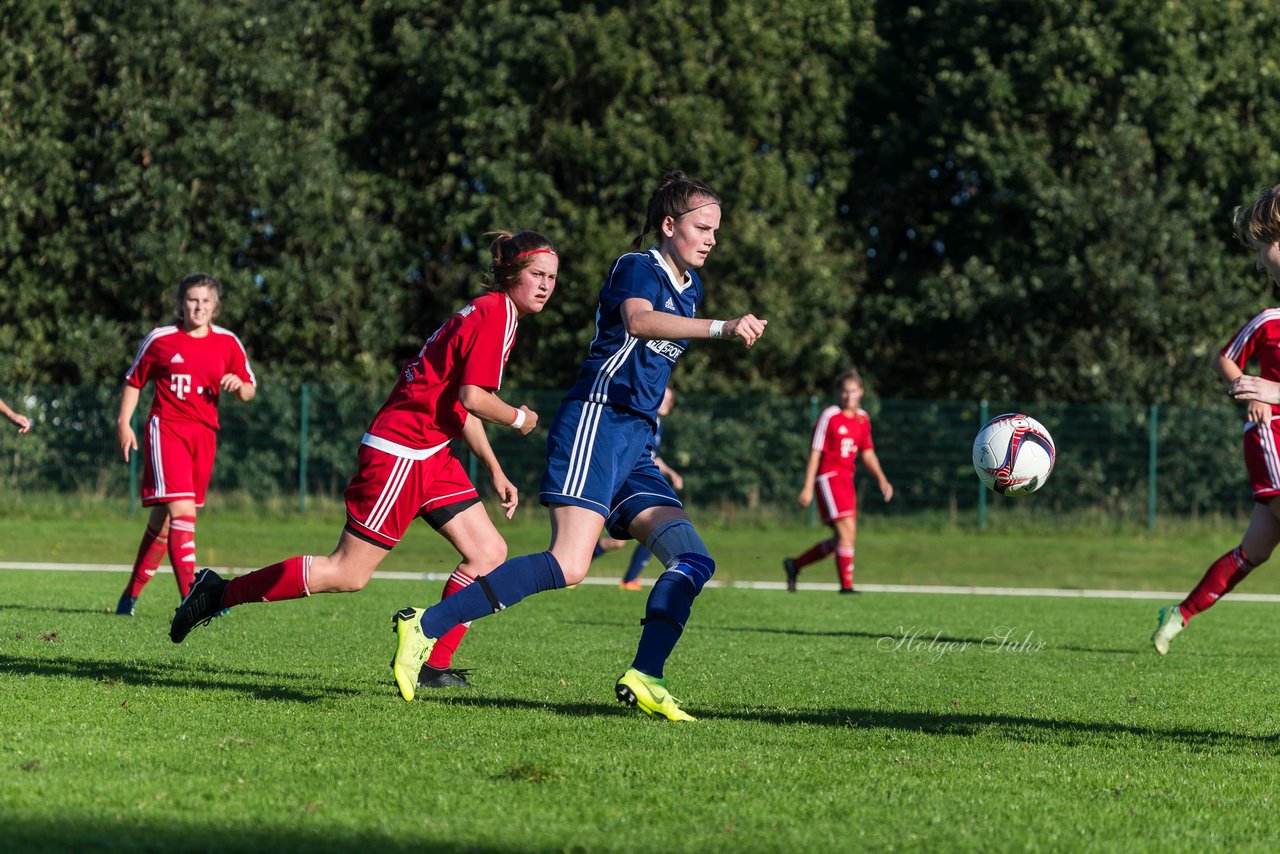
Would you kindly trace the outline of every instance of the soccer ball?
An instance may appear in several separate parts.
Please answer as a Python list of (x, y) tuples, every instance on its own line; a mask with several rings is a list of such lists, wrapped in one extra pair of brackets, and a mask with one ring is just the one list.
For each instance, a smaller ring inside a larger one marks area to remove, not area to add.
[(973, 463), (979, 478), (987, 487), (1000, 494), (1010, 496), (1028, 495), (1042, 487), (1053, 469), (1056, 454), (1053, 439), (1045, 427), (1035, 419), (1021, 413), (1006, 413), (989, 420), (979, 431), (973, 445)]

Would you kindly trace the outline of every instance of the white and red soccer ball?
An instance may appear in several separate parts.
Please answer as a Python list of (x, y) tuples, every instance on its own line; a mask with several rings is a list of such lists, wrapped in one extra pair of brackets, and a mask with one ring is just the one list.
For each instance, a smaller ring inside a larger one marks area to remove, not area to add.
[(1021, 413), (1008, 413), (997, 416), (986, 423), (979, 431), (973, 445), (973, 463), (979, 478), (987, 487), (1000, 494), (1010, 496), (1028, 495), (1043, 486), (1054, 467), (1056, 453), (1053, 439), (1045, 427), (1035, 419)]

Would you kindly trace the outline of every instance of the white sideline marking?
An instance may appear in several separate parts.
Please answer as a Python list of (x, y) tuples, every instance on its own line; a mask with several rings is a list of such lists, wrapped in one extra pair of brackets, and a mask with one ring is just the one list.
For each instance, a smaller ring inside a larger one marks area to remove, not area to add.
[[(867, 592), (925, 594), (1114, 599), (1181, 601), (1187, 592), (998, 587), (931, 585), (862, 584), (857, 588)], [(132, 566), (117, 564), (0, 562), (0, 570), (131, 572)], [(378, 571), (374, 578), (409, 581), (446, 581), (452, 573), (448, 572), (434, 573)], [(785, 590), (785, 583), (781, 581), (741, 581), (723, 582), (712, 580), (706, 586), (711, 587), (745, 589)], [(1229, 601), (1280, 602), (1280, 594), (1246, 593), (1231, 592)], [(833, 592), (839, 588), (835, 583), (802, 583), (797, 584), (799, 590)], [(621, 579), (614, 577), (587, 577), (582, 585), (616, 586)], [(211, 567), (223, 576), (242, 575), (256, 569), (241, 567)], [(171, 573), (171, 569), (163, 566), (156, 574)], [(644, 585), (651, 586), (652, 580), (641, 580)]]

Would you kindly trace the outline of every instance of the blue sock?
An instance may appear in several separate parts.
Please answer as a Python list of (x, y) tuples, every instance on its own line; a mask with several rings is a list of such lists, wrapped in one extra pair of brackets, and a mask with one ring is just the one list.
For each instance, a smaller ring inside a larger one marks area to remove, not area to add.
[(512, 558), (485, 576), (478, 577), (475, 582), (447, 597), (426, 610), (420, 620), (424, 634), (428, 637), (438, 638), (457, 625), (486, 616), (516, 604), (526, 597), (543, 591), (565, 587), (566, 583), (560, 566), (550, 551)]
[(639, 644), (632, 666), (641, 672), (656, 678), (662, 678), (665, 664), (676, 644), (690, 615), (693, 601), (714, 572), (715, 564), (709, 557), (692, 553), (681, 554), (677, 563), (661, 575), (652, 590), (646, 604), (646, 615)]
[(606, 553), (605, 549), (601, 546), (598, 540), (592, 552), (592, 560), (593, 560), (605, 554)]
[(628, 569), (623, 579), (624, 583), (633, 581), (638, 578), (645, 568), (652, 553), (643, 544), (637, 544), (632, 554)]

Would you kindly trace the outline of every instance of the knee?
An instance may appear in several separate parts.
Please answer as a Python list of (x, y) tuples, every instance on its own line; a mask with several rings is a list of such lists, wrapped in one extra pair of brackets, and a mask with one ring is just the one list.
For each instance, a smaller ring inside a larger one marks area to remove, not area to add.
[(340, 560), (334, 560), (331, 555), (328, 559), (314, 558), (310, 568), (308, 583), (309, 590), (313, 593), (329, 592), (342, 593), (357, 592), (366, 587), (372, 575), (372, 570), (365, 571), (358, 567), (353, 567)]
[(573, 561), (569, 562), (560, 561), (560, 566), (565, 582), (566, 586), (572, 586), (580, 583), (587, 577), (589, 570), (589, 563), (582, 563)]
[(508, 554), (508, 549), (505, 541), (499, 540), (495, 542), (487, 542), (475, 548), (470, 548), (463, 554), (460, 566), (468, 575), (478, 576), (487, 574), (507, 560)]

